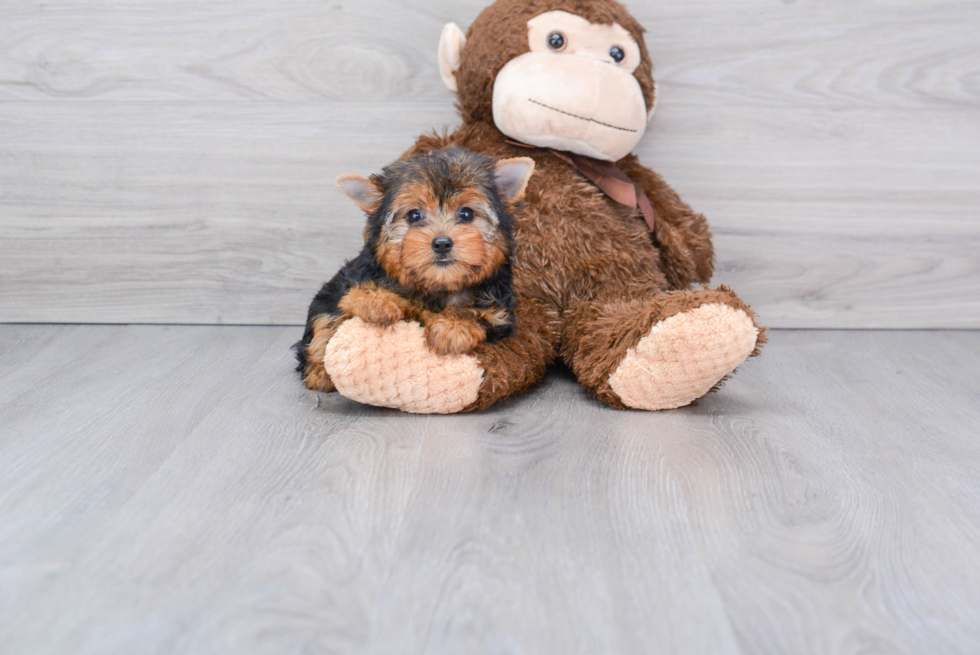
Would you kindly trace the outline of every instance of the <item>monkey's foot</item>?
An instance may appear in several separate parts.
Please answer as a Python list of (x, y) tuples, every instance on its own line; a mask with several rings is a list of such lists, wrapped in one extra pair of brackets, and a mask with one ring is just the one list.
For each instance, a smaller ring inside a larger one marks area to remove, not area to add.
[(710, 303), (669, 317), (656, 323), (648, 335), (631, 348), (616, 370), (610, 375), (609, 384), (625, 405), (634, 409), (656, 410), (682, 407), (705, 395), (746, 359), (756, 347), (759, 330), (745, 311), (720, 303)]
[(368, 324), (358, 318), (352, 318), (340, 326), (327, 345), (324, 360), (325, 367), (340, 394), (355, 401), (376, 406), (393, 408), (412, 413), (445, 414), (458, 412), (475, 403), (485, 372), (477, 359), (468, 355), (441, 356), (432, 352), (427, 345), (425, 331), (419, 323), (400, 321), (388, 327)]

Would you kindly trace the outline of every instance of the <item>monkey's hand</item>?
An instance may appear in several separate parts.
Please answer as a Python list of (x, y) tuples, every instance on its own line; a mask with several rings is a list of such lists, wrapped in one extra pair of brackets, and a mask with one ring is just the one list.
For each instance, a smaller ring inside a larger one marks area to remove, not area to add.
[(370, 282), (356, 285), (347, 292), (338, 304), (340, 310), (352, 316), (359, 318), (368, 323), (384, 326), (389, 326), (412, 314), (412, 303), (389, 290)]
[(352, 318), (341, 324), (325, 348), (324, 363), (338, 391), (347, 398), (375, 406), (396, 408), (406, 412), (448, 414), (462, 411), (477, 402), (485, 371), (476, 357), (472, 354), (439, 356), (428, 346), (425, 328), (416, 321), (398, 321), (387, 327), (367, 323), (359, 318)]

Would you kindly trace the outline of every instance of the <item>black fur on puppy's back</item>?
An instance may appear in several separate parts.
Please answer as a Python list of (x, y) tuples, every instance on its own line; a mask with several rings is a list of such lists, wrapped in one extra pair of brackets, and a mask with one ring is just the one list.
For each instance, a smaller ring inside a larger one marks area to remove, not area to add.
[(370, 242), (367, 243), (355, 259), (348, 260), (337, 274), (322, 286), (310, 304), (303, 338), (293, 346), (298, 362), (296, 370), (302, 373), (308, 362), (306, 348), (313, 339), (313, 321), (320, 316), (340, 316), (342, 312), (338, 308), (339, 302), (352, 287), (359, 283), (378, 279), (387, 275), (374, 256)]

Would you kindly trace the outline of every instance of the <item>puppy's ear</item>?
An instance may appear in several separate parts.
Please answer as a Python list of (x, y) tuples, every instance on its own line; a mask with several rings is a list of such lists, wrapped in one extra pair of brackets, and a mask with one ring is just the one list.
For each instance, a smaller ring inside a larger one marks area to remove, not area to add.
[(497, 186), (505, 202), (514, 203), (524, 199), (526, 188), (535, 167), (535, 163), (533, 159), (525, 157), (506, 159), (497, 161), (495, 176)]
[(352, 200), (360, 209), (369, 214), (377, 210), (380, 206), (382, 198), (382, 191), (373, 180), (357, 175), (341, 175), (336, 178), (336, 184), (339, 190)]

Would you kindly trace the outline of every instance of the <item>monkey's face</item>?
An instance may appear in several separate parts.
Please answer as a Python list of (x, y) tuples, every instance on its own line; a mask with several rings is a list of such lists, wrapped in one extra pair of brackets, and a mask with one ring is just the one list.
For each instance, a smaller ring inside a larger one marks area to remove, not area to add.
[(509, 241), (501, 231), (499, 219), (492, 207), (491, 201), (477, 188), (464, 188), (448, 199), (442, 198), (425, 184), (409, 184), (399, 191), (391, 204), (391, 213), (375, 246), (376, 257), (388, 274), (404, 287), (432, 295), (451, 294), (483, 281), (504, 264), (509, 253)]
[(498, 73), (493, 88), (493, 119), (499, 130), (508, 136), (536, 146), (565, 150), (604, 160), (618, 160), (631, 152), (645, 132), (648, 114), (641, 88), (633, 74), (640, 62), (640, 49), (628, 32), (618, 24), (598, 25), (565, 11), (549, 11), (528, 21), (529, 51), (509, 61)]

